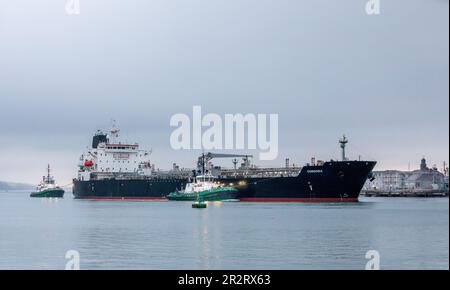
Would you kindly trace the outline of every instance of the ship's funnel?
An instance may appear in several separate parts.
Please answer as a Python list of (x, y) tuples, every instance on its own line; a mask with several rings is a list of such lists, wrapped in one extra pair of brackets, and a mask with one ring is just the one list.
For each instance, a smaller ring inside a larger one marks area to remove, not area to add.
[(98, 148), (98, 145), (101, 143), (107, 143), (107, 135), (103, 133), (100, 131), (98, 131), (94, 136), (92, 142), (92, 148)]

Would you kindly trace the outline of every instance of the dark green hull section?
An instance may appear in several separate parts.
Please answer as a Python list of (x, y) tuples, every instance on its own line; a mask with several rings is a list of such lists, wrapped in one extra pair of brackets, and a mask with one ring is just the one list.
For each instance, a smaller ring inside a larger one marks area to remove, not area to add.
[(207, 204), (205, 203), (193, 203), (192, 206), (192, 208), (206, 208), (207, 206)]
[(59, 188), (55, 188), (57, 189), (48, 189), (37, 192), (32, 192), (30, 195), (30, 197), (52, 197), (59, 198), (63, 197), (64, 193), (64, 190)]
[(218, 188), (216, 189), (203, 191), (199, 193), (188, 193), (178, 192), (170, 193), (167, 197), (168, 200), (181, 201), (194, 201), (198, 200), (207, 201), (218, 201), (225, 200), (236, 199), (238, 191), (234, 188), (230, 187), (226, 187), (222, 188)]

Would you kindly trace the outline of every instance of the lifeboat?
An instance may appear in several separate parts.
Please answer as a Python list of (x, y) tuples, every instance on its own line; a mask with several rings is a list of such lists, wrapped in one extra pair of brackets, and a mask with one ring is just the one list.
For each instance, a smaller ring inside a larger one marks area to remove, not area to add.
[(85, 160), (84, 162), (84, 166), (88, 167), (92, 167), (94, 164), (92, 160)]

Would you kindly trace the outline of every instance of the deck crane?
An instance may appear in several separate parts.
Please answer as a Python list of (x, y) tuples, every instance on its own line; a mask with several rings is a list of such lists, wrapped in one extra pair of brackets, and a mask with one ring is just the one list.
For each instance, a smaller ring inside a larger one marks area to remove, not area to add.
[[(204, 153), (198, 158), (197, 167), (198, 170), (203, 173), (205, 172), (205, 168), (209, 161), (215, 158), (241, 158), (243, 159), (245, 167), (249, 167), (250, 165), (249, 158), (251, 158), (254, 156), (246, 154), (245, 155), (239, 154), (231, 154), (215, 153), (207, 152), (209, 153)], [(233, 162), (234, 163), (236, 168), (237, 161), (238, 160), (234, 159)]]

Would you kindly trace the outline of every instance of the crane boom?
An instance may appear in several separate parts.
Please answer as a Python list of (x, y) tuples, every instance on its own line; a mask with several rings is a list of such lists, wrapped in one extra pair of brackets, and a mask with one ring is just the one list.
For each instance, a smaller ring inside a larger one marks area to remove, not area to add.
[(202, 154), (198, 159), (197, 167), (202, 173), (203, 171), (204, 173), (206, 164), (211, 160), (215, 158), (237, 158), (241, 157), (242, 158), (248, 163), (248, 159), (253, 157), (253, 155), (243, 154), (235, 154), (215, 153), (209, 152), (205, 154)]
[(253, 157), (252, 155), (232, 154), (214, 153), (209, 152), (204, 156), (210, 160), (214, 158), (234, 158), (241, 157), (246, 158)]

